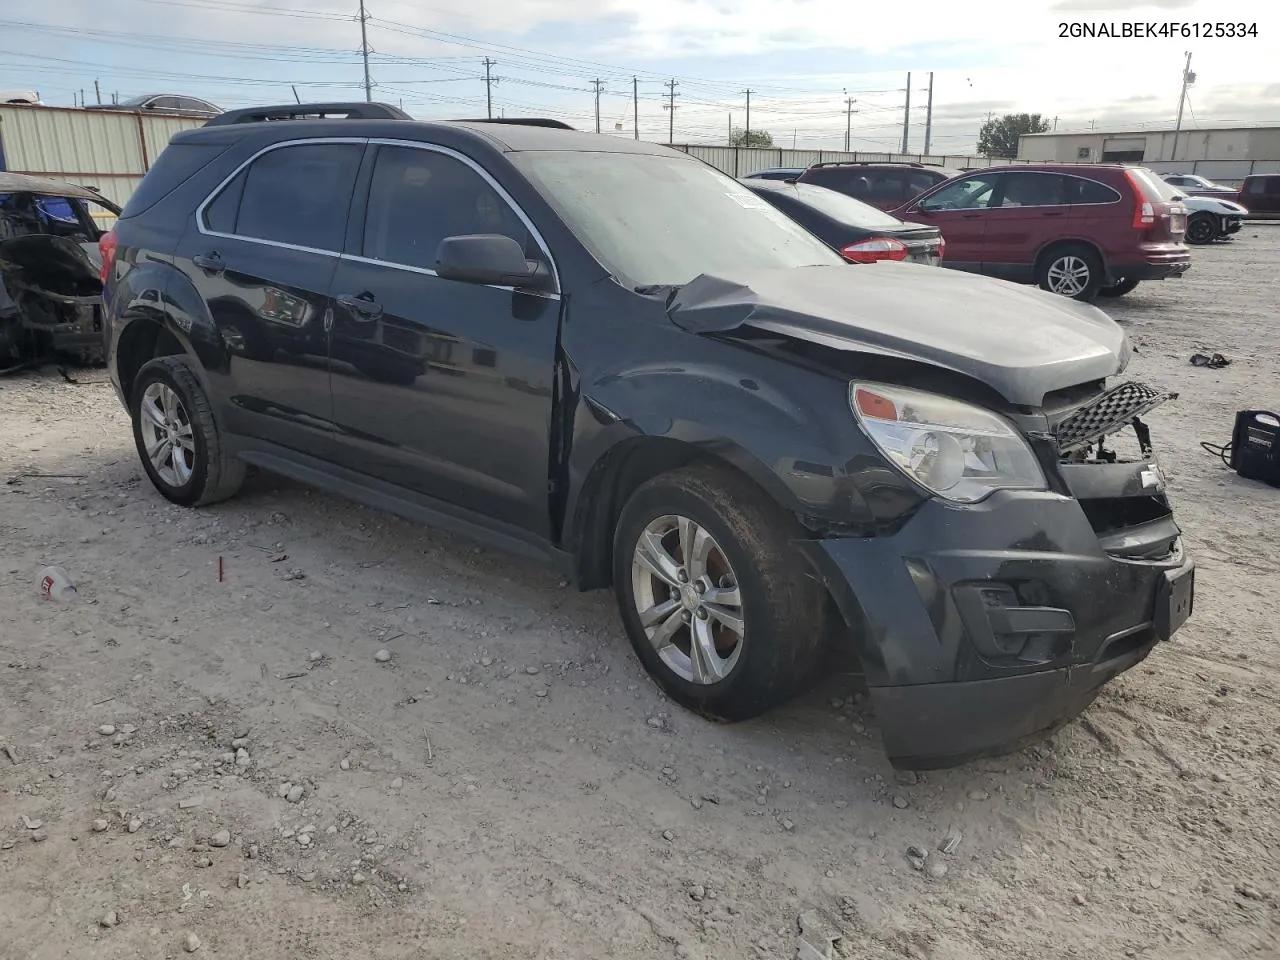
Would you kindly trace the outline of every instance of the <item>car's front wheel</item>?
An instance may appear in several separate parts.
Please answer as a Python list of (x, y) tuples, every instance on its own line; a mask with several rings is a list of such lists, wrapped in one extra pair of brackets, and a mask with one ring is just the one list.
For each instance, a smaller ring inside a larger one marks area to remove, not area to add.
[(1220, 230), (1218, 218), (1211, 214), (1205, 213), (1199, 213), (1192, 216), (1188, 221), (1186, 231), (1186, 240), (1192, 244), (1201, 245), (1210, 243), (1219, 236)]
[(1037, 266), (1036, 281), (1041, 288), (1053, 293), (1082, 301), (1092, 301), (1098, 294), (1103, 282), (1104, 272), (1101, 259), (1095, 251), (1087, 246), (1072, 244), (1052, 248), (1041, 257)]
[(237, 492), (245, 477), (246, 465), (226, 452), (224, 443), (213, 417), (209, 400), (183, 357), (166, 356), (151, 360), (139, 370), (130, 395), (135, 443), (144, 468), (156, 489), (169, 500), (182, 506), (201, 506), (227, 499)]
[(830, 610), (824, 590), (806, 574), (803, 562), (790, 545), (796, 522), (752, 483), (725, 467), (696, 466), (661, 475), (640, 486), (625, 504), (615, 530), (613, 560), (615, 591), (627, 633), (643, 665), (673, 699), (689, 708), (720, 719), (739, 720), (753, 717), (793, 697), (808, 677), (822, 648)]

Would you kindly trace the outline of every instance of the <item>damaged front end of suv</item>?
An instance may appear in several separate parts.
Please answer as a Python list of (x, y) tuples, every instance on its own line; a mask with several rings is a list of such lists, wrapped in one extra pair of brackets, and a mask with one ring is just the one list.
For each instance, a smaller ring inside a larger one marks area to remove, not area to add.
[(19, 369), (52, 360), (94, 364), (103, 358), (101, 257), (97, 246), (106, 221), (118, 215), (119, 208), (88, 188), (26, 175), (0, 173), (0, 372)]
[(1140, 662), (1189, 617), (1193, 600), (1195, 566), (1185, 553), (1144, 416), (1176, 395), (1123, 378), (1132, 350), (1123, 330), (1097, 309), (979, 278), (934, 277), (929, 270), (894, 264), (850, 288), (826, 268), (735, 283), (704, 278), (672, 295), (671, 316), (678, 325), (834, 373), (847, 387), (847, 412), (874, 449), (836, 462), (790, 465), (788, 483), (806, 508), (813, 537), (797, 545), (840, 609), (847, 636), (861, 662), (889, 758), (897, 766), (926, 770), (1004, 751), (1055, 729), (1084, 710), (1107, 681)]

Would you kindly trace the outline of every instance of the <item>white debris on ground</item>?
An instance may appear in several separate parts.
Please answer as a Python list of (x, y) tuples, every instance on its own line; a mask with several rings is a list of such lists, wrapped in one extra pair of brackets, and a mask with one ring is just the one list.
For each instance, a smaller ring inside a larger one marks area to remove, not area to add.
[[(1228, 440), (1237, 408), (1280, 407), (1280, 227), (1248, 224), (1235, 242), (1196, 249), (1194, 269), (1183, 280), (1147, 284), (1108, 307), (1138, 345), (1130, 375), (1182, 394), (1149, 418), (1188, 544), (1200, 563), (1195, 619), (1052, 739), (1010, 756), (914, 777), (894, 774), (848, 660), (837, 653), (810, 695), (755, 722), (721, 727), (673, 707), (643, 675), (625, 640), (609, 595), (566, 592), (555, 573), (271, 477), (256, 477), (236, 500), (194, 513), (167, 504), (144, 479), (126, 419), (101, 371), (81, 371), (70, 385), (53, 371), (0, 378), (0, 909), (5, 917), (0, 954), (34, 960), (179, 956), (307, 957), (788, 958), (1144, 957), (1179, 960), (1272, 956), (1280, 935), (1280, 633), (1276, 624), (1280, 491), (1237, 479), (1198, 445)], [(56, 563), (77, 588), (56, 602), (40, 599), (36, 575)], [(1215, 371), (1188, 365), (1192, 352), (1222, 352), (1234, 363)]]

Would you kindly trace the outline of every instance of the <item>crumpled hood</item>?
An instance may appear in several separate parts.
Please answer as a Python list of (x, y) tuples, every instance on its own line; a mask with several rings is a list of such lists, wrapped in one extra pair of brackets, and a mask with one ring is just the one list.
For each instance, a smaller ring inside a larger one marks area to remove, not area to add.
[(1012, 403), (1039, 407), (1045, 393), (1118, 374), (1127, 366), (1131, 350), (1125, 331), (1098, 308), (1033, 288), (938, 267), (882, 261), (873, 265), (828, 265), (752, 272), (730, 278), (703, 274), (677, 290), (668, 301), (668, 316), (677, 326), (694, 333), (726, 332), (746, 326), (847, 350), (911, 359), (961, 373), (989, 385)]

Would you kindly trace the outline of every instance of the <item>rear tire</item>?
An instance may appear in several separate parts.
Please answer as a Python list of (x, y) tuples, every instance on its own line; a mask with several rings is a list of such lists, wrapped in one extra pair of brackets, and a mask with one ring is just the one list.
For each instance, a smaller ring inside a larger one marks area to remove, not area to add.
[(802, 533), (791, 517), (747, 479), (724, 467), (693, 466), (657, 476), (639, 487), (623, 507), (614, 535), (613, 562), (615, 592), (623, 622), (636, 653), (652, 677), (679, 704), (713, 718), (734, 721), (754, 717), (794, 697), (811, 674), (823, 647), (830, 607), (824, 589), (805, 573), (805, 566), (789, 541)]
[(165, 356), (148, 361), (138, 372), (130, 393), (130, 404), (136, 448), (145, 470), (156, 489), (171, 502), (184, 506), (204, 506), (230, 498), (240, 489), (246, 473), (246, 464), (226, 453), (223, 439), (214, 420), (209, 400), (183, 356)]
[(1080, 301), (1089, 302), (1096, 298), (1103, 283), (1104, 271), (1101, 259), (1092, 248), (1079, 244), (1065, 244), (1051, 248), (1043, 254), (1037, 264), (1035, 281), (1044, 290)]
[(1188, 221), (1186, 231), (1186, 239), (1189, 244), (1202, 245), (1212, 243), (1222, 233), (1218, 217), (1208, 213), (1198, 213), (1191, 216)]
[(1099, 295), (1105, 297), (1120, 297), (1132, 291), (1139, 285), (1140, 281), (1135, 279), (1121, 278), (1115, 284), (1108, 286), (1104, 286), (1099, 289)]

